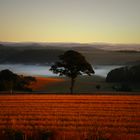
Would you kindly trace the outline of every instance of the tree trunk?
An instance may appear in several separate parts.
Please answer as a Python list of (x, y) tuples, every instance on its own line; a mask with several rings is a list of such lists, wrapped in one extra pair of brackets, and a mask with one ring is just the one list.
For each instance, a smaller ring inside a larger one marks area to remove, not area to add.
[(75, 79), (73, 78), (71, 78), (71, 82), (70, 93), (73, 94), (73, 90), (75, 82)]
[(10, 90), (11, 96), (13, 93), (13, 81), (11, 81), (11, 85), (9, 86), (11, 86)]

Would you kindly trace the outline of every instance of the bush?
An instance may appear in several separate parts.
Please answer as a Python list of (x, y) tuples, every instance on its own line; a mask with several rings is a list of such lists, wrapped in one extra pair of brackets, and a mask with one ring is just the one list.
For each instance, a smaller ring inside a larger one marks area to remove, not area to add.
[(100, 90), (101, 88), (101, 86), (100, 85), (96, 85), (96, 89)]
[(11, 128), (7, 128), (3, 130), (2, 130), (0, 134), (0, 139), (5, 140), (24, 140), (24, 133), (23, 132), (19, 130), (15, 130)]
[(136, 83), (140, 82), (140, 65), (135, 65), (137, 66), (128, 67), (124, 67), (115, 69), (109, 72), (106, 78), (106, 81), (109, 82), (129, 83)]
[(32, 133), (30, 134), (23, 133), (22, 131), (13, 129), (14, 128), (7, 128), (0, 131), (0, 140), (50, 140), (53, 135), (52, 131), (48, 131), (42, 130), (32, 131)]

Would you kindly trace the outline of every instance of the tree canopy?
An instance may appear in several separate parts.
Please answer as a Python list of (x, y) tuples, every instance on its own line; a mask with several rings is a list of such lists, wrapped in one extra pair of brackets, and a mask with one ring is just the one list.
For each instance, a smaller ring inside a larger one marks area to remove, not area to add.
[(128, 67), (128, 66), (120, 68), (115, 69), (109, 72), (106, 78), (106, 81), (109, 82), (122, 82), (133, 83), (131, 82), (135, 83), (139, 83), (140, 81), (140, 65), (134, 65), (136, 66), (132, 66)]
[(33, 89), (29, 88), (29, 86), (31, 83), (36, 81), (37, 80), (33, 77), (29, 76), (18, 75), (7, 69), (0, 71), (0, 91), (6, 91), (11, 90), (9, 91), (17, 90), (22, 91), (20, 90), (25, 91), (30, 91)]
[(59, 76), (63, 76), (63, 75), (68, 77), (71, 78), (71, 88), (70, 86), (71, 93), (73, 93), (73, 89), (76, 77), (79, 75), (81, 75), (86, 74), (90, 76), (90, 75), (94, 74), (94, 71), (92, 67), (87, 61), (83, 55), (78, 52), (72, 50), (68, 50), (70, 51), (67, 51), (62, 55), (59, 56), (59, 61), (58, 61), (53, 65), (52, 65), (50, 70), (54, 72), (52, 73), (59, 74)]

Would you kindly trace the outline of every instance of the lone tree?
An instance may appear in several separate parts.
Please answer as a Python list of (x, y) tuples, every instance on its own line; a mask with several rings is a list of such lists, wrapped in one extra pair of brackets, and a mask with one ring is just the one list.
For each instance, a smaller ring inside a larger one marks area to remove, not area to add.
[(59, 56), (60, 61), (56, 62), (55, 64), (51, 66), (50, 70), (54, 72), (52, 73), (59, 74), (59, 76), (64, 76), (62, 75), (69, 77), (71, 79), (71, 83), (70, 90), (71, 94), (73, 94), (73, 90), (75, 82), (75, 80), (79, 74), (80, 75), (86, 74), (90, 76), (95, 73), (92, 67), (86, 60), (84, 56), (78, 52), (72, 50), (68, 50), (70, 51), (67, 51), (62, 55)]

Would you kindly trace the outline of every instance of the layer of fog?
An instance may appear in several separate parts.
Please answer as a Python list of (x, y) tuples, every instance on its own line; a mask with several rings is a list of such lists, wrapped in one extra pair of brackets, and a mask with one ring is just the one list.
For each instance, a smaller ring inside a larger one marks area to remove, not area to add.
[[(24, 75), (39, 76), (52, 77), (57, 76), (59, 75), (53, 74), (49, 69), (51, 68), (48, 66), (32, 65), (15, 64), (14, 64), (0, 64), (0, 70), (8, 69), (14, 72), (15, 73), (16, 73)], [(93, 67), (95, 72), (95, 75), (103, 77), (106, 77), (108, 72), (113, 69), (120, 67), (121, 66), (115, 65), (103, 65), (105, 66), (98, 65), (100, 66), (95, 66)]]

